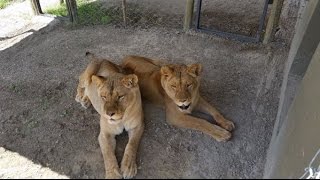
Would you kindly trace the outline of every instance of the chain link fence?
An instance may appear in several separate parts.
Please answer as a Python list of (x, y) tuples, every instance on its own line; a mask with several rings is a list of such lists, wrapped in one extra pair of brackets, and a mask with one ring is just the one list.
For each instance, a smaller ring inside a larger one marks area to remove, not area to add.
[[(98, 24), (111, 25), (118, 27), (148, 28), (157, 27), (183, 29), (187, 0), (76, 0), (77, 4), (78, 24), (85, 25), (94, 25)], [(264, 9), (266, 0), (203, 0), (200, 16), (200, 26), (207, 29), (214, 29), (223, 32), (232, 33), (252, 37), (258, 32), (260, 18)], [(193, 22), (192, 27), (195, 27), (197, 19), (196, 15), (196, 8), (194, 8)], [(62, 14), (67, 14), (66, 7), (64, 10)], [(199, 1), (195, 0), (195, 7), (198, 2)], [(61, 12), (59, 9), (57, 12)]]
[(77, 1), (78, 7), (79, 23), (88, 25), (95, 24), (104, 24), (113, 25), (121, 27), (125, 26), (145, 28), (155, 27), (178, 28), (183, 28), (183, 22), (185, 7), (185, 0), (172, 0), (168, 1), (160, 0), (128, 0), (124, 1), (120, 0), (105, 0), (89, 1), (82, 0)]
[(238, 34), (242, 35), (251, 36), (255, 35), (258, 30), (260, 17), (262, 14), (265, 3), (265, 0), (203, 0), (202, 3), (201, 17), (200, 22), (201, 26), (210, 29), (216, 29), (220, 31)]
[[(145, 28), (155, 27), (178, 28), (183, 28), (183, 21), (185, 5), (185, 1), (181, 0), (177, 1), (149, 0), (126, 0), (125, 4), (120, 0), (100, 0), (95, 3), (100, 3), (101, 7), (105, 9), (108, 13), (107, 16), (110, 17), (110, 23), (117, 25), (122, 25), (126, 24), (128, 26), (138, 27)], [(125, 6), (125, 13), (122, 12)], [(125, 17), (122, 15), (125, 14)]]

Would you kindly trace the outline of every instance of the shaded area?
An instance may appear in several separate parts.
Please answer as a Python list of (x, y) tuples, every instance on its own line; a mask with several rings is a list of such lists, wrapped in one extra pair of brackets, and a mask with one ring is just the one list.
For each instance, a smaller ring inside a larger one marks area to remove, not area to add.
[[(83, 54), (87, 51), (91, 51), (102, 57), (109, 58), (118, 63), (125, 55), (132, 54), (165, 59), (171, 62), (187, 63), (200, 62), (204, 68), (201, 90), (205, 98), (219, 109), (228, 118), (234, 121), (237, 127), (232, 140), (226, 143), (218, 143), (208, 136), (194, 131), (178, 129), (168, 126), (165, 122), (164, 111), (147, 103), (144, 103), (146, 127), (138, 157), (138, 165), (139, 169), (137, 177), (146, 178), (261, 178), (265, 161), (266, 149), (270, 139), (277, 108), (278, 97), (283, 65), (287, 52), (286, 48), (276, 44), (269, 49), (263, 46), (243, 44), (214, 38), (205, 35), (189, 34), (178, 34), (174, 31), (153, 29), (148, 30), (130, 29), (123, 29), (101, 26), (95, 26), (76, 29), (61, 27), (48, 31), (44, 29), (33, 34), (11, 47), (0, 52), (1, 60), (0, 69), (1, 73), (0, 80), (0, 147), (17, 153), (60, 174), (75, 178), (103, 178), (104, 174), (103, 161), (97, 139), (99, 131), (99, 117), (93, 109), (84, 110), (74, 100), (78, 76), (88, 63)], [(125, 134), (118, 138), (117, 156), (120, 162), (127, 138)]]
[(262, 14), (265, 0), (245, 0), (247, 1), (231, 0), (227, 1), (221, 0), (203, 0), (202, 7), (200, 23), (201, 27), (204, 27), (210, 29), (215, 29), (226, 32), (244, 35), (249, 36), (255, 36), (258, 30), (259, 24), (259, 20)]

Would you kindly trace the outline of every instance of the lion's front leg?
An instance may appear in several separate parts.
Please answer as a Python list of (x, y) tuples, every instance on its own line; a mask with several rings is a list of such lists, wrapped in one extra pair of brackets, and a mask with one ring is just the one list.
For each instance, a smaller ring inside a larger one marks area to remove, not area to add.
[(211, 105), (205, 100), (201, 97), (200, 97), (197, 105), (197, 109), (200, 109), (198, 110), (203, 111), (212, 115), (215, 120), (220, 126), (229, 131), (232, 131), (235, 127), (234, 123), (224, 118), (216, 108)]
[(210, 123), (203, 119), (202, 119), (186, 114), (173, 110), (173, 108), (166, 108), (166, 110), (167, 122), (171, 125), (181, 128), (184, 128), (196, 130), (200, 131), (210, 136), (219, 142), (223, 142), (229, 140), (231, 137), (231, 133), (224, 129), (220, 127)]
[(115, 136), (110, 134), (106, 134), (102, 132), (100, 132), (99, 137), (99, 142), (103, 157), (104, 161), (105, 169), (105, 177), (108, 179), (121, 179), (122, 177), (122, 175), (120, 173), (120, 172), (117, 160), (115, 155), (115, 151), (116, 143)]
[(137, 173), (137, 169), (136, 160), (137, 153), (140, 142), (144, 129), (144, 125), (143, 124), (141, 125), (128, 131), (129, 137), (129, 141), (126, 147), (125, 151), (121, 164), (121, 168), (122, 174), (124, 178), (130, 178), (134, 177)]

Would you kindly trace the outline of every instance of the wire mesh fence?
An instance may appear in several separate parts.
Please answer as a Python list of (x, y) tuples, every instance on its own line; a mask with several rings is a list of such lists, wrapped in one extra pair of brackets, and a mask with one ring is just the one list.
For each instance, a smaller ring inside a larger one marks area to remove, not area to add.
[[(78, 24), (85, 25), (94, 25), (98, 24), (111, 25), (118, 27), (134, 27), (145, 28), (158, 27), (182, 29), (184, 24), (184, 18), (187, 4), (187, 0), (76, 0), (77, 4)], [(258, 32), (259, 20), (264, 9), (266, 0), (203, 0), (200, 16), (200, 25), (207, 29), (214, 29), (225, 32), (248, 36), (253, 36)], [(195, 27), (197, 17), (195, 16), (197, 7), (196, 4), (199, 1), (195, 0), (194, 14), (192, 27)]]
[[(134, 27), (138, 26), (144, 28), (148, 28), (156, 26), (165, 27), (178, 28), (182, 28), (183, 23), (184, 9), (184, 1), (175, 1), (151, 0), (126, 0), (124, 5), (123, 1), (116, 0), (102, 0), (98, 2), (110, 11), (109, 15), (115, 24), (124, 24), (124, 20), (126, 20), (126, 25), (129, 26), (134, 26)], [(123, 13), (123, 9), (125, 9), (125, 13)]]
[(112, 25), (119, 26), (127, 26), (145, 28), (155, 27), (178, 28), (182, 28), (183, 26), (185, 0), (174, 0), (170, 1), (156, 0), (101, 0), (94, 1), (90, 0), (77, 0), (78, 8), (79, 23), (87, 25), (100, 24)]
[(204, 27), (208, 29), (215, 29), (226, 32), (239, 34), (249, 36), (255, 35), (258, 30), (260, 16), (262, 15), (263, 9), (265, 4), (265, 0), (220, 0), (202, 0), (202, 6), (200, 24)]

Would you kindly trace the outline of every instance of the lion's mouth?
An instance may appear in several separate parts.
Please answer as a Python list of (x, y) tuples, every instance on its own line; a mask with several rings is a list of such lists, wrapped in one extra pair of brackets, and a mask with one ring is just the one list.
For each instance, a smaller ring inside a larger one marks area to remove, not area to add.
[(109, 124), (116, 124), (120, 123), (120, 121), (115, 119), (110, 119), (108, 120)]
[(177, 106), (182, 110), (187, 110), (190, 106), (191, 103), (187, 105), (185, 105)]
[(109, 123), (114, 124), (120, 121), (117, 120), (117, 119), (106, 116), (105, 118), (106, 118)]

